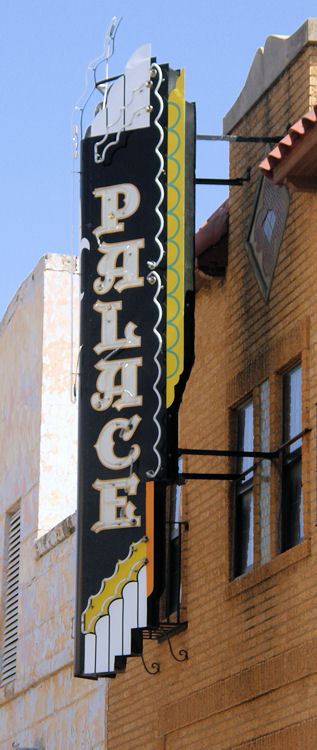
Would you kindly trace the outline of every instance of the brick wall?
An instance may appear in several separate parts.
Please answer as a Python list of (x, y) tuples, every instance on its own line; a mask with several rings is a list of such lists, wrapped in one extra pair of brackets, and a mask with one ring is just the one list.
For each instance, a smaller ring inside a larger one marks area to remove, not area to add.
[[(268, 304), (264, 302), (245, 251), (244, 244), (260, 173), (257, 167), (268, 146), (236, 144), (231, 148), (231, 177), (241, 176), (249, 165), (252, 169), (251, 183), (230, 189), (229, 263), (225, 280), (209, 280), (197, 294), (196, 323), (196, 361), (181, 410), (181, 447), (226, 448), (230, 445), (230, 410), (265, 378), (270, 377), (271, 448), (280, 443), (280, 370), (300, 356), (303, 370), (303, 426), (312, 429), (303, 439), (304, 542), (278, 556), (276, 534), (280, 480), (277, 467), (272, 467), (271, 561), (259, 566), (259, 530), (256, 516), (255, 569), (239, 579), (230, 582), (230, 488), (227, 482), (188, 481), (183, 490), (183, 517), (189, 521), (183, 565), (183, 614), (189, 623), (187, 631), (171, 639), (176, 655), (181, 648), (188, 649), (189, 660), (179, 664), (172, 659), (167, 643), (145, 643), (145, 663), (160, 662), (160, 674), (150, 677), (144, 670), (140, 659), (130, 659), (126, 672), (111, 683), (109, 693), (108, 750), (274, 750), (278, 748), (315, 748), (317, 744), (317, 595), (316, 459), (317, 345), (317, 195), (294, 192)], [(316, 46), (309, 45), (235, 128), (235, 132), (247, 135), (284, 134), (286, 127), (304, 114), (310, 104), (316, 103)], [(225, 471), (231, 468), (229, 459), (186, 458), (184, 470)]]

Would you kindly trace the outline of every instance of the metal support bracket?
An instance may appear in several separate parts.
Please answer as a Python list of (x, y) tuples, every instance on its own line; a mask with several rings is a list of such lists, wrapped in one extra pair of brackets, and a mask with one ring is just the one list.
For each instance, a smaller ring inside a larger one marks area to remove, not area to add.
[(267, 144), (276, 143), (280, 141), (284, 136), (252, 136), (230, 135), (208, 135), (196, 134), (196, 141), (207, 141), (237, 143), (235, 142), (246, 143), (262, 143)]
[(259, 462), (263, 460), (268, 460), (272, 461), (276, 459), (289, 447), (311, 431), (311, 428), (304, 428), (301, 432), (294, 436), (289, 440), (281, 445), (274, 451), (249, 451), (210, 449), (178, 449), (178, 456), (186, 455), (236, 457), (260, 459), (259, 461), (242, 473), (210, 473), (186, 472), (178, 474), (178, 484), (183, 484), (186, 479), (195, 480), (220, 480), (233, 481), (240, 480), (249, 473), (255, 470)]
[[(186, 649), (180, 649), (177, 657), (172, 647), (170, 639), (174, 635), (187, 629), (188, 623), (184, 621), (175, 623), (167, 622), (161, 623), (155, 628), (143, 628), (143, 639), (155, 640), (161, 643), (167, 640), (170, 652), (175, 661), (181, 662), (189, 659), (188, 652)], [(154, 662), (148, 667), (145, 662), (143, 654), (141, 654), (142, 663), (146, 672), (151, 675), (154, 675), (160, 672), (160, 665), (158, 662)]]
[[(180, 448), (178, 451), (178, 456), (187, 455), (212, 456), (235, 457), (239, 457), (246, 458), (244, 457), (259, 458), (271, 460), (278, 457), (280, 449), (273, 451), (266, 452), (264, 451), (244, 451), (236, 450), (208, 449), (184, 449)], [(296, 440), (301, 436), (296, 436), (295, 439)]]
[(182, 662), (187, 660), (189, 659), (188, 652), (186, 649), (180, 649), (178, 652), (178, 656), (176, 656), (176, 655), (172, 648), (169, 635), (167, 637), (167, 641), (169, 646), (170, 652), (174, 660), (178, 662)]
[(205, 473), (189, 472), (185, 472), (178, 475), (178, 480), (179, 484), (183, 484), (183, 480), (189, 479), (192, 480), (203, 480), (201, 479), (210, 480), (224, 480), (228, 481), (237, 480), (242, 476), (238, 473)]
[(248, 167), (245, 173), (242, 177), (238, 178), (230, 178), (226, 179), (218, 178), (195, 178), (195, 185), (221, 185), (238, 186), (242, 186), (245, 182), (249, 182), (251, 177), (251, 167)]
[(142, 662), (145, 670), (148, 674), (153, 675), (158, 674), (160, 671), (160, 664), (157, 662), (153, 662), (151, 665), (151, 669), (147, 667), (142, 653), (141, 656)]

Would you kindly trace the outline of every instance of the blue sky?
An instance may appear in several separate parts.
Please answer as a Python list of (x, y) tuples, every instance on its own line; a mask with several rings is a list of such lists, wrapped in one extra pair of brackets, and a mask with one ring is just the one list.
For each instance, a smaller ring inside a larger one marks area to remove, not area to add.
[[(286, 0), (259, 2), (255, 0), (238, 0), (221, 3), (210, 0), (198, 0), (187, 4), (182, 0), (147, 2), (142, 0), (38, 0), (14, 0), (3, 5), (1, 13), (2, 38), (0, 48), (1, 92), (1, 159), (0, 202), (2, 215), (0, 297), (0, 319), (19, 285), (32, 270), (42, 255), (48, 252), (70, 253), (72, 231), (72, 188), (71, 125), (73, 108), (83, 89), (87, 64), (102, 52), (105, 32), (113, 15), (123, 16), (116, 40), (115, 54), (111, 61), (110, 74), (119, 73), (134, 50), (145, 42), (152, 42), (152, 52), (160, 62), (169, 62), (172, 67), (186, 67), (186, 99), (197, 102), (197, 132), (218, 134), (222, 132), (222, 118), (239, 94), (256, 51), (270, 34), (291, 34), (310, 16), (317, 15), (315, 2)], [(197, 177), (226, 177), (228, 172), (228, 149), (226, 144), (197, 144)], [(197, 194), (197, 226), (225, 199), (227, 189), (215, 187), (198, 187)]]

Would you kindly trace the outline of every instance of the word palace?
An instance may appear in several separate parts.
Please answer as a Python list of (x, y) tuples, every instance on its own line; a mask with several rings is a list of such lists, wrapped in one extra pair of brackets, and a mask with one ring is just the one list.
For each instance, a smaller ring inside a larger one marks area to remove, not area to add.
[[(95, 367), (99, 372), (96, 383), (96, 390), (90, 398), (93, 410), (105, 412), (112, 406), (119, 414), (124, 410), (142, 406), (143, 398), (138, 391), (138, 369), (142, 367), (143, 361), (142, 356), (120, 358), (110, 358), (110, 355), (133, 349), (141, 349), (143, 338), (135, 333), (137, 326), (132, 320), (125, 325), (123, 337), (119, 337), (118, 332), (123, 302), (114, 300), (105, 302), (98, 299), (92, 308), (100, 315), (100, 339), (93, 349), (98, 354), (110, 353), (96, 363)], [(97, 295), (105, 295), (113, 289), (120, 293), (127, 289), (138, 289), (144, 286), (144, 277), (139, 274), (139, 254), (144, 248), (144, 238), (109, 244), (101, 240), (104, 236), (125, 231), (125, 221), (137, 211), (140, 204), (140, 193), (136, 186), (129, 183), (94, 189), (94, 197), (101, 200), (101, 225), (92, 230), (98, 241), (98, 251), (103, 255), (97, 266), (98, 277), (92, 284)], [(140, 480), (136, 474), (131, 472), (128, 476), (105, 480), (96, 479), (92, 487), (100, 493), (99, 518), (92, 526), (93, 531), (98, 532), (105, 529), (126, 527), (133, 525), (140, 526), (140, 516), (135, 514), (135, 505), (126, 497), (135, 495)], [(132, 467), (140, 455), (141, 449), (138, 443), (133, 444), (126, 455), (117, 455), (114, 448), (114, 435), (118, 432), (123, 441), (131, 441), (142, 419), (138, 412), (128, 417), (116, 417), (107, 422), (100, 432), (95, 447), (100, 462), (104, 467), (119, 473), (124, 469)], [(116, 264), (121, 256), (121, 265)], [(123, 491), (125, 495), (118, 495), (119, 491)]]

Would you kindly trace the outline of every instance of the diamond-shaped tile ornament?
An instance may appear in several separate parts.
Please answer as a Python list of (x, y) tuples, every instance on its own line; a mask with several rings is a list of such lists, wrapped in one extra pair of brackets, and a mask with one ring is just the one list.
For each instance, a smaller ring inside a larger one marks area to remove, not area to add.
[(285, 186), (278, 186), (262, 176), (258, 189), (245, 245), (248, 256), (254, 273), (265, 301), (268, 302), (279, 251), (283, 236), (287, 219), (290, 201), (290, 196), (288, 190)]

